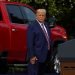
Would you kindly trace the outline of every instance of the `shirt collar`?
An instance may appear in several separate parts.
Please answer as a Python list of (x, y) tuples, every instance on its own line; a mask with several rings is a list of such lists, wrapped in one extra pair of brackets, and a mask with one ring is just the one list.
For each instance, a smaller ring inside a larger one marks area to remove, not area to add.
[(36, 18), (37, 22), (41, 25), (41, 24), (45, 24), (40, 22), (39, 22)]

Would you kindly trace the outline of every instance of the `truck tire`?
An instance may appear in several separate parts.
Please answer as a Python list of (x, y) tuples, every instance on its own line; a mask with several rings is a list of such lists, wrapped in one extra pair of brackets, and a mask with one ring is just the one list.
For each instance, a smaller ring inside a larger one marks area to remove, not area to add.
[(0, 62), (0, 74), (4, 74), (8, 72), (8, 65), (6, 61), (7, 60), (1, 59)]
[(1, 52), (0, 55), (0, 74), (2, 74), (7, 73), (9, 68), (8, 67), (7, 58), (7, 54), (9, 54), (5, 51), (3, 52)]

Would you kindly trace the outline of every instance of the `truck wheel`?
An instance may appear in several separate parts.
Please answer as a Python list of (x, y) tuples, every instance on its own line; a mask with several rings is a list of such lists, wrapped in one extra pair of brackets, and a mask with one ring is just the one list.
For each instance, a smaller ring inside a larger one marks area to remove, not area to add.
[(58, 44), (60, 44), (64, 42), (65, 41), (60, 41), (56, 42), (53, 46), (51, 52), (52, 50), (51, 55), (51, 72), (56, 72), (54, 68), (55, 66), (55, 62), (58, 51), (57, 48), (58, 48)]
[(1, 59), (0, 62), (0, 74), (4, 74), (8, 72), (8, 65), (6, 61), (6, 60)]
[(53, 46), (51, 50), (52, 52), (51, 51), (51, 55), (50, 68), (50, 72), (55, 72), (54, 67), (54, 60), (56, 56), (57, 52), (57, 45)]
[(45, 65), (47, 65), (46, 68), (46, 73), (54, 73), (55, 72), (54, 67), (54, 61), (57, 51), (57, 46), (53, 46), (55, 47), (51, 47), (51, 55), (50, 53), (51, 56), (50, 61)]

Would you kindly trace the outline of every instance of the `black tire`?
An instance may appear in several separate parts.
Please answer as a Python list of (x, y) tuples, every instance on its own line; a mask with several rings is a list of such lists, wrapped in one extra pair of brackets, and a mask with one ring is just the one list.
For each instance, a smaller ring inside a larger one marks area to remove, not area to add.
[(0, 59), (0, 74), (3, 74), (8, 73), (8, 68), (9, 70), (8, 66), (7, 61), (4, 59)]
[(53, 44), (55, 45), (52, 45), (51, 50), (51, 67), (50, 68), (51, 72), (55, 72), (54, 67), (55, 64), (54, 64), (56, 56), (58, 52), (58, 44), (60, 44), (64, 42), (65, 41), (59, 41)]

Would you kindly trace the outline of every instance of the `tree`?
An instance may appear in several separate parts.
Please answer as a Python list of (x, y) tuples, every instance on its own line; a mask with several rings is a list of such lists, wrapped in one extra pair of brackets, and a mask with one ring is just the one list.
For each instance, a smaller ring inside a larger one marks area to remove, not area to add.
[(11, 0), (9, 1), (16, 2), (28, 3), (31, 1), (29, 0)]
[[(70, 20), (69, 22), (70, 18), (74, 18), (73, 15), (75, 15), (71, 13), (74, 12), (75, 12), (74, 10), (73, 12), (73, 10), (75, 6), (75, 0), (12, 0), (10, 1), (15, 1), (24, 3), (28, 3), (29, 4), (35, 8), (43, 6), (41, 7), (46, 8), (47, 11), (49, 16), (50, 15), (51, 15), (56, 17), (58, 21), (62, 21), (63, 24), (66, 24), (70, 22)], [(71, 12), (71, 10), (72, 10), (72, 11)]]

